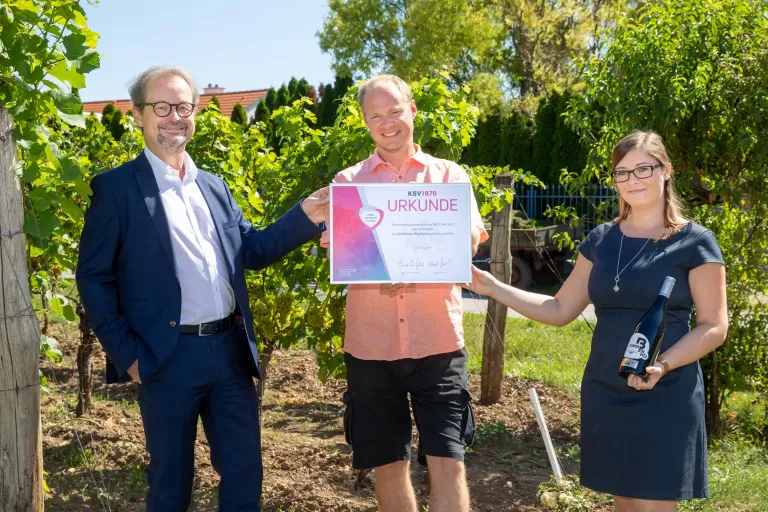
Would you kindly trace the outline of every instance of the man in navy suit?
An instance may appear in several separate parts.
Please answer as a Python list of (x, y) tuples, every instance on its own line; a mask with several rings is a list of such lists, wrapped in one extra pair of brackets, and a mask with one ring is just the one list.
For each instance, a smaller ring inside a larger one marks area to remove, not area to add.
[(200, 95), (191, 75), (178, 67), (151, 68), (137, 79), (130, 90), (136, 122), (143, 131), (147, 149), (134, 160), (95, 177), (91, 183), (93, 194), (81, 238), (76, 278), (80, 296), (92, 328), (120, 374), (127, 373), (140, 384), (139, 401), (150, 460), (148, 479), (147, 511), (152, 512), (187, 511), (191, 498), (194, 469), (194, 447), (199, 417), (202, 421), (211, 451), (212, 465), (220, 475), (219, 506), (222, 511), (259, 511), (261, 494), (262, 470), (258, 400), (252, 376), (258, 376), (257, 344), (243, 269), (262, 269), (320, 233), (328, 211), (328, 191), (320, 189), (263, 230), (255, 230), (244, 217), (223, 180), (197, 168), (185, 149), (195, 130), (194, 113)]

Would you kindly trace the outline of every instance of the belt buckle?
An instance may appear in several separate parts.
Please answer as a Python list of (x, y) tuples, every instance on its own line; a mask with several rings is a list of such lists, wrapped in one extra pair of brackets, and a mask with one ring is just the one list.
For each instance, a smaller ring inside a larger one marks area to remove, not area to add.
[(205, 333), (203, 332), (203, 328), (213, 322), (209, 322), (204, 324), (202, 323), (198, 325), (198, 336), (210, 336), (214, 334), (215, 333)]

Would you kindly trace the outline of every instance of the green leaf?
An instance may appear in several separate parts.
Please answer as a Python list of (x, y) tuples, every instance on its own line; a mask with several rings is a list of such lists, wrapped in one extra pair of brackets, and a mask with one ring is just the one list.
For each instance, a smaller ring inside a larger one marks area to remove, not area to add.
[(58, 115), (61, 120), (68, 125), (81, 128), (86, 128), (85, 120), (85, 116), (82, 114), (71, 114), (58, 110)]
[(61, 39), (65, 49), (65, 54), (68, 59), (73, 61), (82, 57), (88, 49), (86, 42), (86, 38), (84, 35), (77, 33), (73, 33)]
[(52, 212), (40, 212), (36, 217), (33, 213), (25, 212), (24, 228), (24, 232), (31, 237), (37, 243), (47, 239), (56, 229), (60, 227), (60, 223), (57, 217)]
[(85, 53), (81, 58), (77, 59), (74, 63), (80, 73), (87, 73), (96, 69), (100, 68), (100, 55), (94, 50), (89, 49)]
[(31, 184), (40, 177), (40, 168), (36, 163), (32, 162), (25, 166), (22, 175), (22, 180), (26, 183)]
[(82, 173), (80, 167), (74, 162), (68, 158), (61, 161), (61, 177), (62, 181), (67, 182), (72, 182), (82, 177)]
[(38, 9), (33, 0), (15, 0), (8, 3), (12, 9), (23, 10), (37, 15)]
[(70, 69), (67, 65), (67, 60), (62, 58), (56, 65), (49, 70), (50, 75), (51, 75), (59, 80), (63, 83), (69, 83), (72, 87), (80, 89), (81, 88), (85, 88), (86, 85), (84, 76), (75, 69)]
[(75, 188), (80, 195), (84, 197), (90, 197), (93, 193), (91, 188), (82, 178), (74, 179), (74, 184)]
[(60, 204), (62, 209), (72, 220), (77, 221), (83, 219), (84, 215), (81, 209), (73, 202), (69, 199), (65, 197), (61, 197)]
[(77, 316), (74, 309), (71, 304), (66, 304), (62, 309), (62, 315), (66, 319), (71, 322), (73, 322), (77, 320)]

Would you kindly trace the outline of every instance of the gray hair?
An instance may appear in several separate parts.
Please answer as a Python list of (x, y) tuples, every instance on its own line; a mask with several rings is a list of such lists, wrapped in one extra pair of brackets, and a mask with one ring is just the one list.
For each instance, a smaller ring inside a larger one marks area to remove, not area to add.
[(397, 87), (404, 96), (407, 102), (410, 103), (413, 101), (413, 95), (411, 90), (407, 83), (397, 76), (390, 74), (382, 74), (373, 77), (365, 82), (359, 88), (357, 101), (361, 108), (362, 108), (365, 96), (379, 85), (383, 83), (391, 83)]
[(193, 103), (197, 105), (200, 96), (197, 85), (190, 72), (181, 67), (173, 66), (162, 66), (160, 67), (154, 67), (147, 70), (137, 77), (130, 86), (129, 92), (133, 105), (139, 106), (145, 103), (147, 99), (147, 94), (152, 81), (158, 78), (172, 76), (177, 76), (185, 80), (191, 89), (193, 94)]

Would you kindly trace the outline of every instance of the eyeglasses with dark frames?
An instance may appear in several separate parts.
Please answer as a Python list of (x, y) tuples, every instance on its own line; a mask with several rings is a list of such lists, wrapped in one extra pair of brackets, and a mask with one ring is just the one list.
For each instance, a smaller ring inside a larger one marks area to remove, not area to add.
[(151, 106), (155, 114), (159, 117), (167, 117), (171, 112), (173, 107), (175, 107), (177, 114), (181, 117), (186, 118), (190, 116), (194, 111), (196, 104), (185, 102), (173, 104), (163, 101), (159, 102), (149, 103), (144, 103), (140, 105), (142, 107), (147, 106)]
[(614, 170), (611, 174), (615, 183), (620, 183), (629, 180), (630, 173), (638, 179), (646, 179), (651, 177), (655, 169), (662, 166), (661, 164), (655, 164), (653, 165), (644, 165), (631, 170)]

